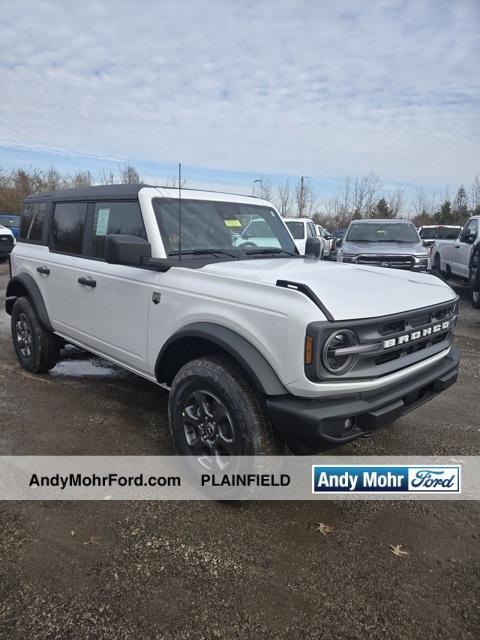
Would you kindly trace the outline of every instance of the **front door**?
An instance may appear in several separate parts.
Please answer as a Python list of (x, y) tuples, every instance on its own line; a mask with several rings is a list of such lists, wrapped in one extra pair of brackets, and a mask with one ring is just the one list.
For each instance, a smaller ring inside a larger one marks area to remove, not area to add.
[(88, 345), (95, 351), (103, 354), (142, 373), (147, 370), (147, 346), (148, 310), (152, 295), (152, 284), (155, 272), (138, 267), (109, 264), (104, 260), (105, 236), (110, 233), (132, 235), (147, 239), (138, 201), (114, 201), (112, 202), (98, 202), (90, 205), (87, 228), (86, 255), (78, 262), (76, 273), (76, 297), (78, 301), (78, 329), (83, 335), (83, 342)]
[(472, 247), (478, 236), (478, 219), (472, 219), (466, 224), (459, 237), (455, 243), (453, 251), (452, 269), (455, 274), (464, 278), (468, 279), (469, 275), (470, 255), (471, 257)]

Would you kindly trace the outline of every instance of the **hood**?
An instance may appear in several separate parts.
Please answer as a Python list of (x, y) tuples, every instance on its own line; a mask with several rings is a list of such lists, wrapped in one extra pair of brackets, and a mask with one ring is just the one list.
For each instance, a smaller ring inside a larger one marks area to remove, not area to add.
[(269, 259), (244, 260), (207, 264), (201, 271), (220, 276), (274, 286), (278, 280), (286, 280), (307, 285), (318, 297), (336, 320), (342, 320), (370, 318), (399, 313), (452, 301), (457, 296), (448, 285), (434, 275), (399, 270), (306, 259), (275, 258)]
[(0, 233), (3, 235), (13, 235), (13, 234), (10, 229), (0, 224)]
[(349, 254), (353, 254), (357, 255), (361, 254), (392, 255), (427, 255), (425, 248), (421, 242), (416, 243), (374, 242), (354, 242), (344, 241), (340, 251)]

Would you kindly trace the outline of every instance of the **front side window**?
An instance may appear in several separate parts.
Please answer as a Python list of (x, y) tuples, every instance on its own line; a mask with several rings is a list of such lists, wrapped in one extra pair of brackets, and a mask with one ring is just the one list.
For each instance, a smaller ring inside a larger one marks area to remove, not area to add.
[(286, 221), (286, 224), (290, 232), (295, 240), (303, 240), (305, 237), (305, 230), (303, 222), (295, 221)]
[(475, 240), (478, 235), (478, 222), (476, 219), (472, 219), (466, 226), (464, 231), (462, 235), (463, 237), (463, 241), (467, 240), (470, 236), (475, 238)]
[(221, 251), (232, 253), (240, 258), (242, 253), (254, 250), (285, 250), (296, 254), (295, 246), (277, 213), (272, 208), (249, 204), (185, 199), (181, 201), (181, 229), (179, 222), (179, 199), (153, 199), (153, 206), (167, 255), (177, 255), (181, 246), (182, 253), (195, 253)]
[(94, 257), (103, 258), (105, 251), (105, 238), (107, 234), (116, 234), (136, 236), (146, 240), (147, 238), (145, 229), (139, 204), (137, 201), (127, 202), (106, 202), (96, 203), (95, 207), (93, 223), (92, 253)]
[(64, 253), (79, 255), (82, 253), (83, 235), (87, 207), (86, 203), (78, 202), (72, 203), (57, 203), (54, 210), (52, 226), (50, 238), (50, 245), (53, 250)]
[(369, 243), (380, 242), (405, 243), (419, 243), (419, 238), (418, 233), (412, 224), (400, 223), (353, 223), (348, 230), (345, 240), (348, 242), (365, 242)]
[(24, 241), (41, 242), (43, 238), (44, 225), (46, 224), (47, 214), (47, 208), (46, 203), (30, 203), (25, 205), (20, 220), (19, 238)]

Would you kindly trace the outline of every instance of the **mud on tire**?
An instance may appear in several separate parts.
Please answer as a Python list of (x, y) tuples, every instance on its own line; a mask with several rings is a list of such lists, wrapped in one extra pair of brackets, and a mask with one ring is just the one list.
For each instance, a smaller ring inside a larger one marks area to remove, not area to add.
[(253, 387), (239, 366), (227, 356), (213, 355), (194, 360), (183, 366), (177, 374), (172, 384), (169, 399), (169, 425), (175, 445), (181, 455), (214, 455), (216, 445), (221, 454), (230, 455), (277, 455), (283, 451), (283, 445), (274, 431), (262, 398)]

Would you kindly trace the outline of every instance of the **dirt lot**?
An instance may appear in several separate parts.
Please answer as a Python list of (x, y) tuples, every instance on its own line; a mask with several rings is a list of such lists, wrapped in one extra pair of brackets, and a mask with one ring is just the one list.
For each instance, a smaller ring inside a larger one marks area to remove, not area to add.
[[(0, 507), (0, 638), (104, 639), (267, 638), (476, 638), (480, 637), (480, 504), (470, 502), (246, 503), (236, 506), (215, 503), (3, 502)], [(173, 454), (166, 424), (166, 393), (148, 382), (75, 351), (48, 376), (31, 376), (17, 366), (9, 337), (9, 319), (4, 312), (3, 295), (7, 278), (7, 266), (0, 266), (0, 454)], [(463, 352), (460, 381), (454, 388), (376, 435), (343, 448), (342, 453), (374, 455), (391, 454), (478, 454), (480, 450), (480, 312), (471, 309), (464, 291), (456, 340)], [(389, 550), (389, 544), (404, 544), (410, 555), (396, 558)], [(325, 538), (314, 528), (321, 521), (335, 529)]]

